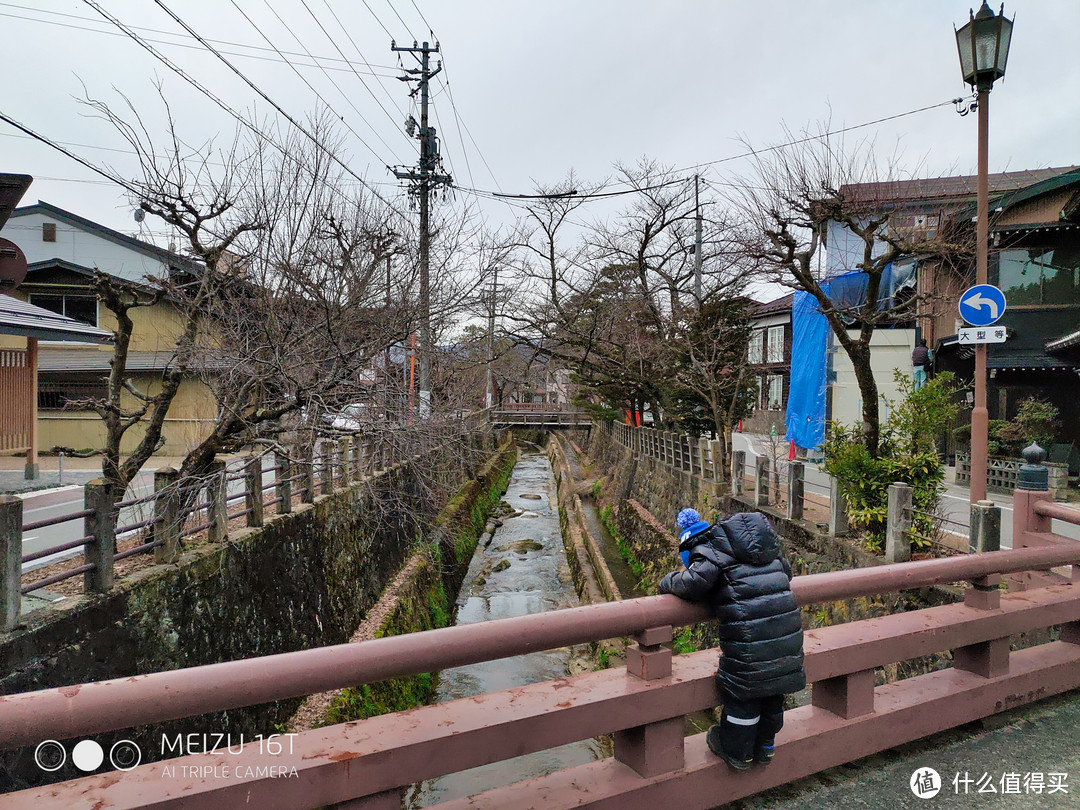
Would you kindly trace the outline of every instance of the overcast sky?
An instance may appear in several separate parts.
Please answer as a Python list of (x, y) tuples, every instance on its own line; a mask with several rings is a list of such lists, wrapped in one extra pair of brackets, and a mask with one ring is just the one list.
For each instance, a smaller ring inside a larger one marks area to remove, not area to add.
[[(833, 130), (912, 111), (970, 93), (961, 81), (953, 28), (967, 19), (969, 4), (943, 1), (751, 2), (596, 0), (363, 0), (161, 0), (285, 110), (299, 119), (320, 105), (315, 90), (344, 121), (349, 165), (388, 197), (405, 200), (385, 166), (414, 164), (417, 150), (401, 126), (410, 105), (389, 41), (438, 40), (445, 70), (433, 83), (433, 106), (446, 166), (459, 186), (514, 193), (557, 182), (572, 168), (587, 181), (610, 177), (613, 163), (646, 156), (693, 175), (694, 166), (741, 154), (740, 135), (760, 147), (783, 141), (783, 123), (796, 130), (830, 118)], [(82, 1), (72, 0), (0, 2), (6, 72), (0, 111), (86, 157), (133, 175), (131, 159), (117, 133), (86, 115), (76, 100), (84, 95), (119, 103), (121, 92), (135, 102), (156, 135), (163, 132), (154, 83), (160, 79), (183, 136), (193, 144), (234, 132), (236, 122)], [(1075, 57), (1080, 9), (1078, 0), (1017, 0), (1005, 8), (1016, 20), (1007, 76), (992, 93), (990, 170), (999, 171), (1080, 164), (1080, 61)], [(138, 233), (125, 193), (77, 164), (0, 122), (1, 170), (36, 176), (22, 204), (44, 200), (127, 233)], [(858, 130), (875, 138), (879, 152), (901, 151), (906, 165), (926, 176), (975, 173), (976, 116), (960, 117), (947, 105)], [(96, 0), (235, 109), (272, 117), (273, 109), (151, 0)], [(714, 183), (742, 167), (737, 159), (700, 169)], [(479, 203), (492, 223), (509, 217), (505, 204), (482, 198)], [(142, 237), (168, 240), (150, 221)], [(286, 53), (313, 91), (272, 48)], [(305, 50), (319, 58), (327, 73), (310, 66)], [(455, 205), (477, 198), (462, 192)]]

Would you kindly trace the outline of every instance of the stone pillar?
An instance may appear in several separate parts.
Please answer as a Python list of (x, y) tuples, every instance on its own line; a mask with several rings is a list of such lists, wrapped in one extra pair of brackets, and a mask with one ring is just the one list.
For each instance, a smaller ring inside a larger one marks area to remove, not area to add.
[(338, 465), (340, 469), (339, 487), (343, 489), (348, 487), (350, 483), (349, 468), (349, 457), (351, 441), (348, 437), (342, 437), (336, 444)]
[(84, 510), (93, 510), (93, 514), (84, 518), (84, 535), (94, 537), (85, 546), (86, 562), (95, 566), (84, 574), (84, 588), (87, 592), (102, 593), (106, 592), (112, 587), (114, 580), (114, 568), (116, 512), (103, 479), (95, 479), (84, 486)]
[(331, 494), (333, 490), (333, 470), (335, 442), (331, 440), (321, 440), (319, 444), (320, 474), (320, 490), (321, 494), (326, 495)]
[(18, 625), (21, 613), (21, 585), (23, 501), (12, 495), (0, 494), (0, 632), (8, 632)]
[(227, 481), (227, 470), (225, 462), (218, 460), (212, 463), (210, 467), (210, 480), (206, 487), (207, 502), (208, 536), (211, 541), (218, 542), (224, 542), (228, 536)]
[(155, 493), (154, 508), (154, 522), (153, 541), (159, 543), (154, 550), (154, 558), (156, 563), (174, 563), (178, 560), (180, 553), (179, 535), (180, 531), (179, 504), (179, 472), (171, 467), (165, 467), (154, 471), (154, 489)]
[(908, 533), (912, 526), (912, 489), (907, 483), (897, 482), (889, 486), (885, 546), (885, 560), (890, 563), (909, 561), (911, 557), (910, 539)]
[(757, 508), (763, 507), (769, 505), (769, 458), (763, 455), (760, 455), (755, 458), (755, 488), (754, 503)]
[(314, 441), (304, 444), (298, 454), (301, 471), (301, 483), (302, 489), (301, 498), (303, 503), (312, 503), (315, 496), (315, 474)]
[(804, 497), (804, 463), (793, 461), (788, 465), (787, 478), (788, 499), (786, 516), (790, 519), (801, 519), (803, 515)]
[(970, 531), (969, 552), (974, 553), (1000, 550), (1001, 516), (1001, 509), (991, 500), (982, 500), (970, 507)]
[(275, 474), (276, 496), (281, 499), (278, 505), (278, 514), (290, 514), (292, 510), (292, 466), (287, 454), (278, 451), (276, 455), (277, 461), (277, 470)]
[[(677, 770), (684, 766), (683, 718), (679, 716), (618, 731), (614, 735), (614, 757), (646, 778)], [(672, 651), (660, 645), (672, 642), (672, 626), (647, 629), (633, 637), (638, 643), (626, 650), (627, 677), (649, 681), (670, 677), (672, 670)]]
[(261, 527), (264, 523), (263, 486), (262, 456), (252, 456), (246, 461), (244, 473), (245, 491), (245, 504), (247, 511), (247, 526), (252, 527)]
[(745, 459), (746, 451), (733, 451), (731, 462), (731, 490), (733, 495), (738, 496), (744, 494)]
[(830, 490), (829, 513), (829, 534), (835, 537), (848, 533), (848, 522), (841, 485), (837, 479), (830, 475), (829, 480)]

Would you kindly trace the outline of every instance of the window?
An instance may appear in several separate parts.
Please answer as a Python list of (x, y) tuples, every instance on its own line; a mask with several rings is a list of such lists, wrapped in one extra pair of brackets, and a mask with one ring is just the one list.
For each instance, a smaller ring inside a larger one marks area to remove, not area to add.
[(768, 330), (767, 351), (767, 363), (780, 363), (784, 362), (784, 337), (785, 330), (783, 325), (770, 327)]
[(29, 302), (33, 305), (76, 320), (94, 327), (98, 326), (97, 297), (89, 295), (70, 295), (38, 294), (34, 293), (29, 295)]
[(753, 331), (750, 339), (748, 351), (748, 364), (761, 364), (763, 361), (764, 338), (765, 330), (759, 329)]
[(1034, 247), (1023, 249), (1005, 249), (999, 252), (998, 261), (997, 284), (1006, 296), (1009, 306), (1055, 305), (1080, 305), (1080, 247)]
[(42, 238), (43, 242), (56, 242), (56, 223), (48, 222), (42, 223)]
[(87, 399), (105, 399), (107, 392), (107, 387), (104, 380), (83, 379), (58, 381), (43, 380), (39, 381), (38, 400), (38, 409), (43, 410), (59, 410), (67, 408), (71, 403), (78, 402), (86, 403)]
[(783, 375), (769, 375), (766, 379), (766, 392), (767, 398), (765, 406), (768, 410), (780, 410), (782, 406), (783, 396)]

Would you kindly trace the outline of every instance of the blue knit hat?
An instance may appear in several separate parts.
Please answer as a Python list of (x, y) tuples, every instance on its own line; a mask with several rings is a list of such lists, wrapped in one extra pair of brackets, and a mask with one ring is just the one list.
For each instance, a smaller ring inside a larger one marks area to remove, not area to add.
[(691, 508), (685, 508), (678, 513), (676, 521), (679, 530), (680, 548), (680, 557), (685, 567), (689, 568), (690, 546), (682, 546), (686, 541), (710, 528), (709, 524), (701, 519), (699, 513)]

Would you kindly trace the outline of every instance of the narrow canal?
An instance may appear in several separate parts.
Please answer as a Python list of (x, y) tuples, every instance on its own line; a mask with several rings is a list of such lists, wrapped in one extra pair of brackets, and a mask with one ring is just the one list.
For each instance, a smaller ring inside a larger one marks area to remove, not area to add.
[[(456, 625), (467, 624), (577, 606), (578, 602), (560, 533), (554, 475), (546, 455), (524, 451), (514, 469), (504, 501), (512, 511), (505, 515), (489, 542), (478, 546), (457, 602)], [(430, 780), (413, 787), (404, 802), (406, 808), (424, 807), (595, 760), (603, 755), (600, 745), (592, 739)], [(587, 646), (539, 652), (445, 670), (440, 673), (436, 703), (553, 679), (591, 669), (593, 665)]]

